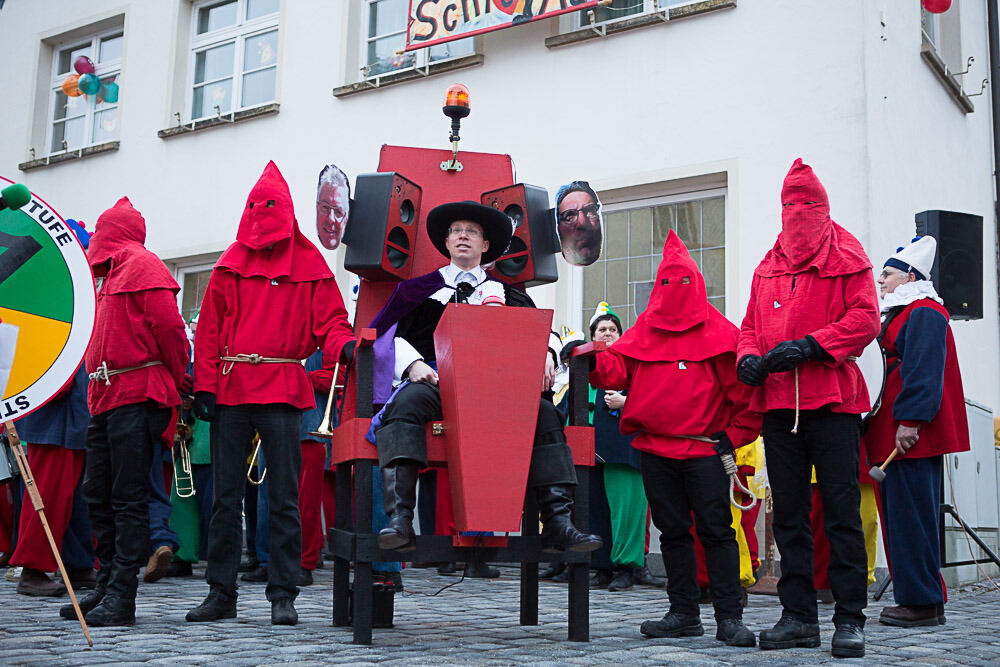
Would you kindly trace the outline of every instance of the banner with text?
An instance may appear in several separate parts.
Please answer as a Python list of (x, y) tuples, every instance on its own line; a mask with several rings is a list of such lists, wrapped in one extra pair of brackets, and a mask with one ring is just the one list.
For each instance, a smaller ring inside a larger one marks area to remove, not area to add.
[(579, 11), (597, 6), (600, 0), (410, 0), (408, 20), (407, 40), (405, 52), (468, 37), (570, 12)]

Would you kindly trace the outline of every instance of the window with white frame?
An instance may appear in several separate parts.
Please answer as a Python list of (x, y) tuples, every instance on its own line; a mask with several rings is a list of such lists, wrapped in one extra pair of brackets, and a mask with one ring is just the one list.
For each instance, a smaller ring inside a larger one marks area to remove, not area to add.
[[(118, 103), (119, 91), (117, 85), (122, 65), (123, 32), (119, 29), (86, 37), (56, 47), (53, 60), (50, 99), (50, 120), (47, 143), (50, 154), (77, 149), (114, 140), (118, 135)], [(99, 79), (100, 87), (89, 95), (79, 89), (81, 76), (74, 64), (84, 56), (91, 61), (84, 69), (94, 69), (89, 73)]]
[(593, 12), (594, 22), (599, 23), (618, 20), (634, 15), (648, 13), (679, 5), (688, 4), (698, 0), (613, 0), (610, 4), (598, 6), (588, 12), (579, 12), (581, 26), (591, 25), (590, 13)]
[(179, 268), (176, 273), (177, 281), (181, 287), (181, 291), (179, 295), (179, 306), (181, 314), (185, 322), (189, 322), (193, 317), (199, 313), (209, 280), (214, 267), (214, 263), (203, 263), (196, 265), (192, 265)]
[(708, 191), (604, 206), (604, 250), (600, 259), (583, 270), (583, 294), (584, 322), (589, 319), (589, 309), (605, 300), (619, 316), (624, 327), (630, 327), (647, 305), (668, 232), (673, 229), (686, 245), (705, 278), (709, 302), (725, 314), (726, 287), (725, 282), (725, 188)]
[(189, 102), (188, 107), (190, 120), (216, 116), (273, 102), (276, 97), (278, 46), (279, 0), (207, 0), (193, 4), (192, 13)]
[(381, 76), (392, 72), (426, 66), (432, 63), (473, 54), (475, 50), (474, 38), (467, 38), (405, 53), (396, 53), (405, 47), (409, 0), (363, 0), (365, 5), (364, 24), (361, 61), (363, 65), (362, 70), (365, 77)]

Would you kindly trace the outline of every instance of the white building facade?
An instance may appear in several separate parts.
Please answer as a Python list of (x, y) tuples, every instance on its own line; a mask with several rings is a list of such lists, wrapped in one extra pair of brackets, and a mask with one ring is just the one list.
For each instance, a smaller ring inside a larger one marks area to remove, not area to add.
[[(26, 184), (65, 216), (92, 222), (124, 194), (147, 218), (149, 247), (178, 273), (185, 315), (192, 314), (212, 263), (234, 238), (246, 195), (268, 160), (273, 158), (289, 182), (303, 232), (315, 239), (313, 208), (317, 172), (331, 161), (351, 175), (375, 171), (382, 144), (446, 148), (448, 122), (441, 113), (444, 90), (456, 80), (470, 87), (473, 112), (462, 127), (461, 149), (511, 154), (519, 181), (555, 189), (574, 179), (588, 179), (601, 196), (606, 221), (604, 258), (585, 270), (560, 262), (560, 282), (532, 290), (537, 304), (555, 309), (555, 325), (585, 326), (597, 301), (606, 300), (631, 323), (638, 289), (653, 276), (667, 228), (677, 228), (703, 268), (713, 302), (737, 325), (744, 315), (752, 272), (779, 232), (781, 178), (797, 156), (811, 164), (829, 192), (833, 218), (861, 239), (876, 266), (914, 235), (914, 214), (931, 208), (983, 216), (983, 319), (953, 323), (967, 396), (995, 410), (1000, 403), (995, 205), (990, 94), (979, 95), (989, 62), (986, 1), (955, 0), (948, 13), (932, 17), (914, 0), (615, 0), (609, 7), (540, 21), (404, 56), (397, 54), (405, 29), (407, 0), (6, 0), (0, 10), (0, 41), (8, 55), (0, 79), (7, 94), (0, 126), (0, 174)], [(78, 54), (90, 55), (102, 84), (117, 83), (118, 95), (67, 97), (60, 88)], [(350, 282), (341, 249), (326, 253), (346, 293)]]

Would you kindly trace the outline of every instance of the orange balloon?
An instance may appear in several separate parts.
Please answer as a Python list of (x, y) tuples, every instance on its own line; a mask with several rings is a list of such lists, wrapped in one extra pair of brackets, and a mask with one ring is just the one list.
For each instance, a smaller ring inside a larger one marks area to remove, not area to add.
[(83, 94), (83, 93), (78, 86), (80, 75), (76, 74), (70, 74), (63, 82), (61, 87), (63, 92), (70, 97), (77, 97)]

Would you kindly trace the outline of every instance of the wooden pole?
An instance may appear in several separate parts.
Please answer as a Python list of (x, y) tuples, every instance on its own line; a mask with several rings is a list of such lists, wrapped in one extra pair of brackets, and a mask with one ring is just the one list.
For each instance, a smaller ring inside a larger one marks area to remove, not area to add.
[(32, 473), (26, 456), (13, 422), (5, 422), (6, 433), (31, 502), (39, 517), (60, 572), (86, 639), (89, 646), (93, 647), (93, 642), (64, 565), (44, 513), (44, 504), (38, 490), (35, 485)]

